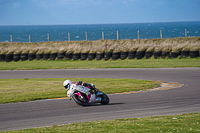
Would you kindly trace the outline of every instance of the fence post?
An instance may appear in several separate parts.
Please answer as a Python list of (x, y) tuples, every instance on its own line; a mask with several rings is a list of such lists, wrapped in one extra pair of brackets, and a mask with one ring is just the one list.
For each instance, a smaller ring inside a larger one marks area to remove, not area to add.
[(104, 40), (104, 32), (102, 32), (102, 40)]
[(162, 30), (160, 30), (160, 37), (162, 40)]
[(86, 33), (85, 31), (86, 37), (86, 41), (88, 41), (87, 31)]
[(138, 29), (138, 40), (140, 40), (140, 34)]
[(31, 43), (31, 35), (29, 33), (29, 43)]
[(185, 29), (185, 37), (187, 37), (187, 29)]
[(119, 31), (117, 31), (117, 40), (119, 40)]
[(12, 42), (12, 35), (10, 35), (10, 42)]
[(68, 33), (68, 41), (70, 41), (70, 33)]
[(47, 35), (48, 41), (49, 43), (50, 38), (49, 37), (49, 33)]

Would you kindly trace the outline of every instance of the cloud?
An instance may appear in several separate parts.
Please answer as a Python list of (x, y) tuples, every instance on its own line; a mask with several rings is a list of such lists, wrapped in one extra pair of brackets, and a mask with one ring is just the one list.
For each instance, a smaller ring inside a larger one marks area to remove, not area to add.
[(10, 2), (10, 0), (0, 0), (0, 4), (4, 4), (8, 2)]
[(18, 3), (14, 3), (13, 6), (13, 8), (20, 8), (22, 6)]
[(109, 6), (121, 4), (126, 5), (132, 4), (132, 3), (137, 0), (31, 0), (33, 4), (35, 4), (37, 6), (46, 8), (50, 7), (49, 8), (57, 7), (61, 7), (65, 6), (64, 7), (68, 6), (69, 8), (69, 6), (78, 7), (76, 6), (81, 7), (97, 6), (99, 5), (104, 6), (109, 5), (111, 5)]
[(0, 6), (3, 6), (8, 5), (13, 3), (13, 0), (0, 0)]
[(20, 2), (22, 1), (16, 0), (17, 1), (13, 0), (0, 0), (0, 8), (10, 9), (14, 8), (12, 9), (20, 8), (21, 6)]
[(122, 3), (126, 5), (129, 4), (131, 4), (137, 0), (121, 0)]
[(62, 6), (71, 5), (75, 4), (80, 3), (79, 0), (31, 0), (33, 4), (39, 7), (50, 8), (54, 7), (58, 7)]

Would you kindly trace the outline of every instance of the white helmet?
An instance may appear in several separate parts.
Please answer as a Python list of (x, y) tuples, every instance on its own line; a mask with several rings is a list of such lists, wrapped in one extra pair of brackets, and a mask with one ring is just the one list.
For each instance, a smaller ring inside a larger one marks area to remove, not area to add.
[(63, 87), (64, 85), (65, 89), (69, 90), (70, 88), (71, 83), (72, 84), (71, 80), (66, 80), (63, 82)]

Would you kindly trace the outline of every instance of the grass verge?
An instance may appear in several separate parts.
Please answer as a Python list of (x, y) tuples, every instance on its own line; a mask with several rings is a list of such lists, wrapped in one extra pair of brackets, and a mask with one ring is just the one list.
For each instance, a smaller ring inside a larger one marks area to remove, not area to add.
[(41, 128), (27, 129), (15, 131), (11, 131), (3, 132), (4, 133), (19, 133), (40, 132), (47, 132), (45, 133), (52, 132), (50, 133), (64, 132), (77, 133), (77, 132), (81, 133), (85, 132), (96, 133), (106, 132), (113, 133), (130, 133), (134, 132), (138, 133), (138, 132), (142, 133), (153, 132), (151, 133), (164, 132), (173, 133), (177, 132), (186, 133), (195, 133), (200, 132), (200, 113), (192, 113), (190, 114), (175, 115), (169, 116), (158, 116), (143, 118), (133, 118), (119, 119), (107, 121), (99, 121), (80, 123), (71, 124), (59, 126), (54, 125), (56, 126)]
[(193, 59), (188, 58), (184, 59), (143, 59), (139, 60), (135, 59), (131, 60), (128, 59), (124, 60), (120, 60), (112, 61), (114, 60), (104, 61), (105, 60), (97, 61), (96, 60), (90, 61), (79, 61), (81, 60), (75, 61), (71, 60), (69, 61), (63, 60), (59, 61), (61, 60), (49, 61), (51, 60), (45, 61), (26, 61), (12, 62), (6, 63), (8, 62), (0, 62), (0, 70), (27, 70), (46, 69), (81, 69), (102, 68), (163, 68), (190, 67), (200, 67), (200, 58), (195, 58)]
[[(36, 78), (30, 79), (24, 78), (26, 79), (0, 79), (0, 104), (7, 103), (21, 102), (25, 102), (35, 100), (54, 98), (62, 97), (66, 97), (66, 91), (62, 85), (63, 81), (67, 79), (61, 78)], [(147, 89), (157, 87), (159, 84), (156, 82), (146, 80), (124, 79), (120, 79), (98, 78), (70, 78), (70, 80), (74, 81), (78, 81), (82, 80), (83, 82), (87, 82), (95, 84), (97, 88), (107, 94), (134, 91), (144, 90)]]

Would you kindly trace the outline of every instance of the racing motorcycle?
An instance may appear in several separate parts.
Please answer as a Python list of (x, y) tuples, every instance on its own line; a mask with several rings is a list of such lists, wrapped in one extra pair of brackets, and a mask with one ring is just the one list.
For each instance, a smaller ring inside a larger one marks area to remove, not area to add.
[(89, 106), (87, 105), (95, 103), (108, 104), (109, 102), (109, 97), (105, 94), (102, 92), (98, 90), (97, 90), (96, 94), (90, 89), (82, 85), (79, 85), (73, 84), (69, 87), (71, 88), (67, 91), (67, 96), (70, 97), (70, 101), (72, 98), (78, 105), (85, 106)]

